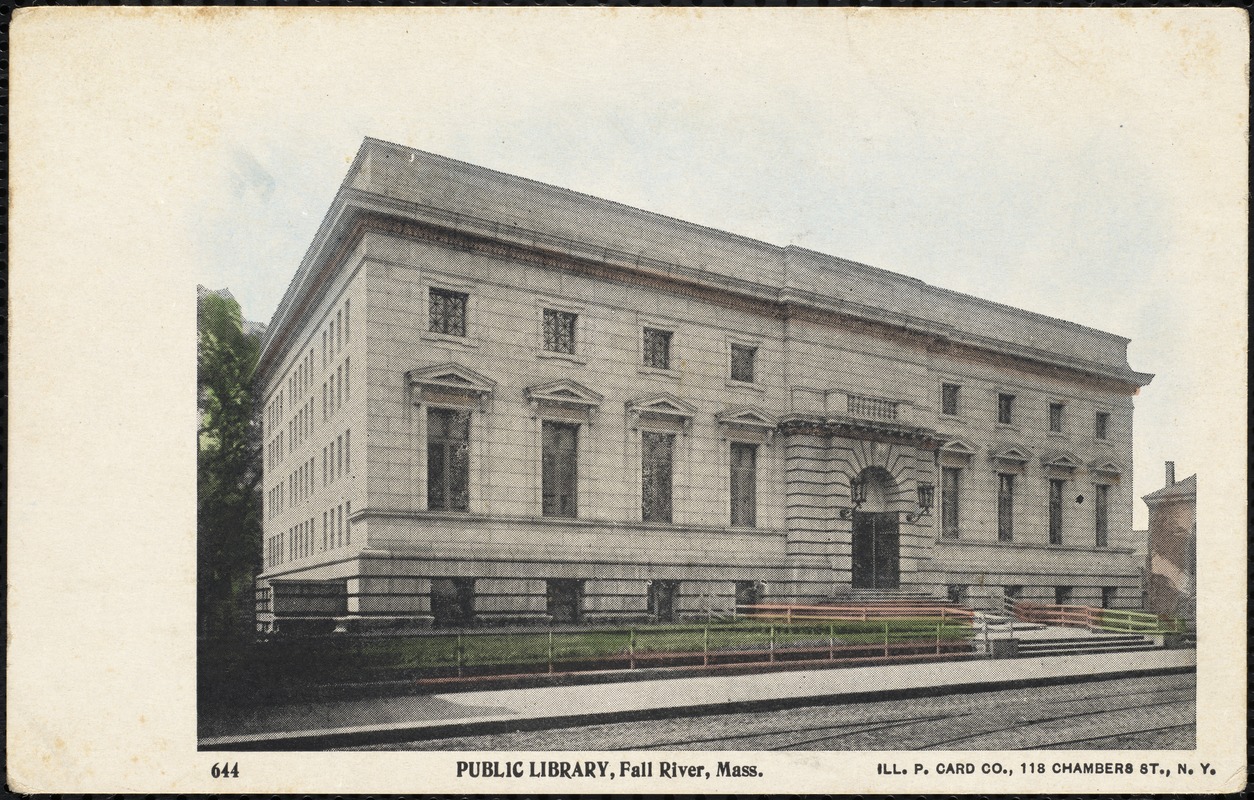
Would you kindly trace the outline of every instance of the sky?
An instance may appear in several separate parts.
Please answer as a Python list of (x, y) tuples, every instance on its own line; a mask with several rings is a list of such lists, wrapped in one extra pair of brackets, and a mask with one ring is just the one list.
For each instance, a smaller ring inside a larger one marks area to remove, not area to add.
[[(364, 136), (376, 137), (781, 245), (795, 244), (1128, 337), (1130, 366), (1157, 376), (1136, 401), (1135, 495), (1161, 487), (1164, 460), (1175, 459), (1180, 477), (1207, 470), (1214, 448), (1233, 444), (1231, 430), (1244, 427), (1246, 33), (1242, 14), (1196, 10), (811, 10), (229, 9), (118, 11), (91, 33), (63, 30), (59, 45), (73, 55), (45, 67), (73, 121), (54, 157), (89, 219), (110, 221), (104, 240), (132, 250), (136, 263), (167, 259), (149, 281), (155, 297), (186, 281), (232, 290), (248, 319), (268, 323)], [(135, 235), (160, 219), (161, 243)], [(73, 176), (79, 159), (94, 170), (91, 182)], [(1136, 525), (1144, 526), (1144, 506), (1136, 502)]]

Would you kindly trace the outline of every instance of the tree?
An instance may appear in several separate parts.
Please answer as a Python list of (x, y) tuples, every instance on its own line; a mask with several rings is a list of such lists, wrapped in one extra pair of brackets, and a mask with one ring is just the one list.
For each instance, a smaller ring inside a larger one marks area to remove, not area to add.
[(261, 512), (261, 434), (252, 382), (260, 351), (259, 336), (244, 333), (239, 304), (227, 293), (201, 292), (198, 301), (198, 396), (201, 426), (198, 435), (197, 559), (198, 636), (210, 639), (245, 638), (252, 632), (253, 582), (260, 569), (262, 527)]

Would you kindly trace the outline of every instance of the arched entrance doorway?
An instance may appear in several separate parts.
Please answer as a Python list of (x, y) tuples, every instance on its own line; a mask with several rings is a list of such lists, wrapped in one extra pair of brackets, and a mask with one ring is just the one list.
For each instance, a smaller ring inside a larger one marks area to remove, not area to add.
[(887, 510), (887, 497), (896, 484), (891, 474), (879, 467), (868, 467), (858, 476), (865, 490), (865, 501), (853, 514), (852, 549), (852, 589), (897, 589), (900, 584), (900, 556), (898, 516), (896, 512)]

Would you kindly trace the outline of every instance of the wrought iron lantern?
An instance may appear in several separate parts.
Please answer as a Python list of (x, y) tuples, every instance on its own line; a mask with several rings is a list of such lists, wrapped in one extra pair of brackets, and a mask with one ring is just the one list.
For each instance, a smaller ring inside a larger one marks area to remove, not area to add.
[(919, 509), (917, 512), (907, 515), (907, 521), (913, 523), (922, 517), (929, 516), (934, 500), (934, 485), (927, 483), (919, 483), (917, 486), (917, 502)]
[(842, 508), (840, 512), (841, 519), (850, 519), (853, 512), (857, 510), (866, 500), (866, 482), (855, 477), (849, 480), (850, 494), (852, 504), (852, 508)]

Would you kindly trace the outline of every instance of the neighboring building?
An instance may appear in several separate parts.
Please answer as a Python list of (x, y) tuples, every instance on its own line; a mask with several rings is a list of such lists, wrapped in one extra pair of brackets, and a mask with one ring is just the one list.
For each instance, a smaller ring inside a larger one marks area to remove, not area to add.
[(811, 602), (856, 590), (897, 591), (1140, 607), (1140, 567), (1131, 545), (1132, 396), (1153, 377), (1129, 368), (1124, 338), (927, 285), (921, 281), (793, 246), (779, 247), (369, 138), (364, 143), (269, 327), (259, 368), (265, 402), (265, 569), (258, 582), (260, 626), (285, 617), (445, 625), (683, 617), (753, 601)]
[(1163, 616), (1196, 619), (1196, 515), (1197, 475), (1176, 482), (1174, 461), (1166, 463), (1166, 482), (1165, 487), (1142, 497), (1148, 508), (1149, 527), (1148, 558), (1146, 566), (1146, 609)]

